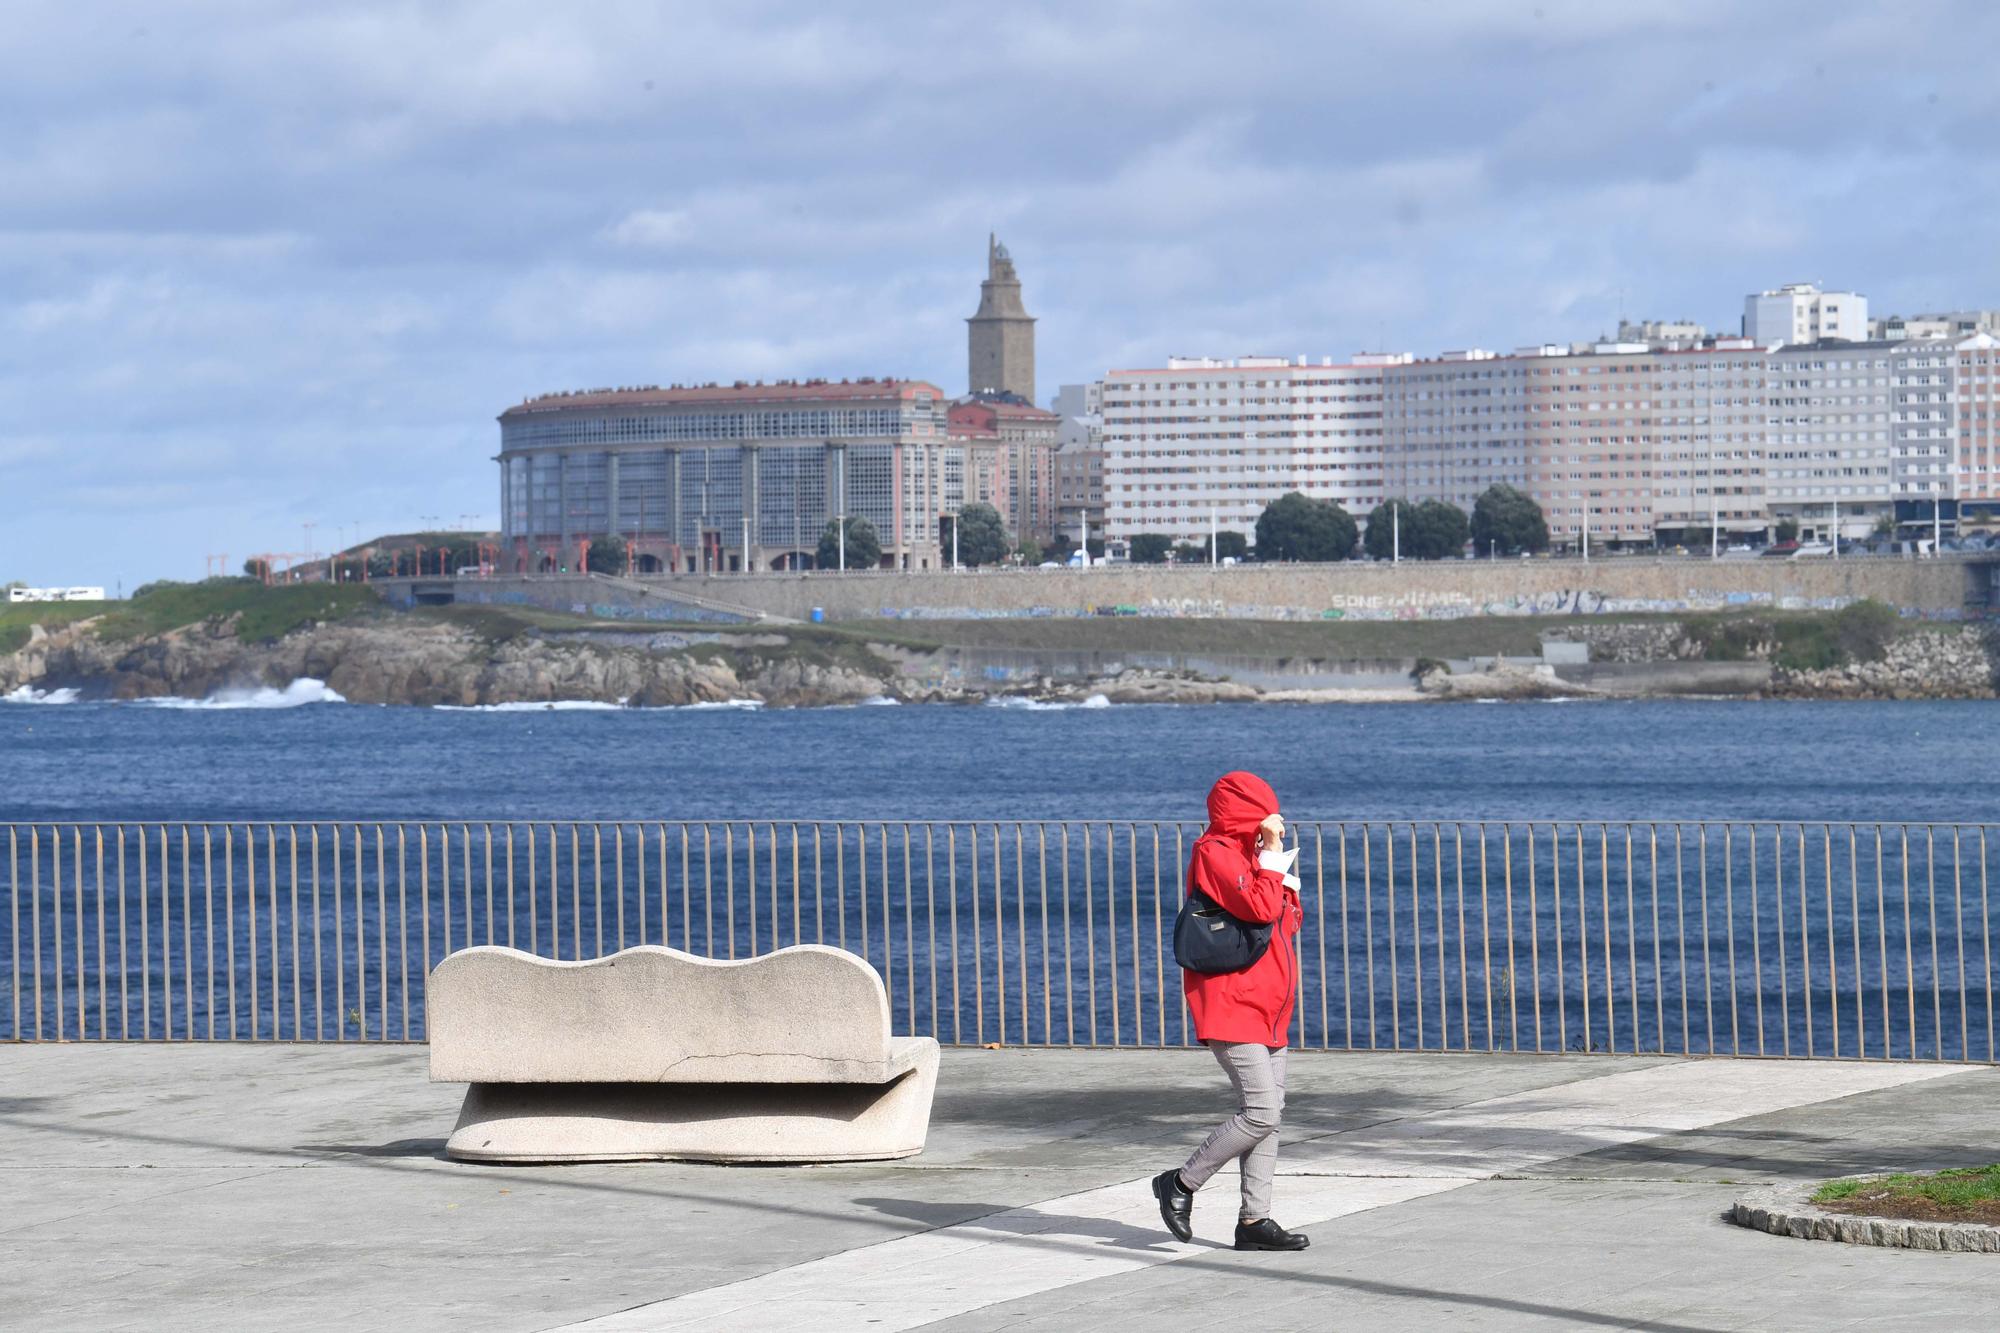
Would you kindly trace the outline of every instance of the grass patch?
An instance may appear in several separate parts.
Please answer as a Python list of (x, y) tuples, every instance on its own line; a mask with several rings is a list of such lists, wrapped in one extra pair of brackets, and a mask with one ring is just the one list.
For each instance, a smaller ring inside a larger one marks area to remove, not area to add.
[(1946, 1170), (1932, 1173), (1899, 1173), (1881, 1177), (1839, 1179), (1822, 1184), (1812, 1196), (1810, 1201), (1837, 1211), (1922, 1220), (1955, 1220), (2000, 1223), (2000, 1163), (1987, 1166)]
[(1879, 602), (1864, 599), (1835, 612), (1803, 612), (1739, 615), (1694, 615), (1683, 618), (1688, 639), (1701, 647), (1703, 660), (1721, 662), (1753, 660), (1767, 653), (1774, 665), (1793, 670), (1825, 670), (1853, 663), (1869, 663), (1883, 660), (1891, 643), (1905, 631), (1895, 609)]
[(106, 610), (118, 604), (110, 602), (11, 603), (0, 602), (0, 655), (15, 652), (29, 641), (31, 626), (38, 624), (48, 629), (104, 614)]
[[(1452, 620), (1368, 621), (1274, 621), (1148, 617), (1084, 617), (914, 621), (874, 620), (837, 622), (836, 632), (876, 642), (921, 649), (949, 646), (1120, 652), (1166, 652), (1335, 661), (1538, 655), (1544, 632), (1568, 630), (1580, 623), (1577, 617), (1481, 617)], [(1648, 623), (1679, 619), (1668, 614), (1589, 618), (1589, 624)]]
[(433, 607), (416, 607), (403, 614), (414, 620), (452, 625), (466, 630), (491, 643), (497, 643), (531, 631), (616, 630), (638, 634), (694, 627), (625, 620), (610, 620), (543, 608), (481, 605), (468, 603)]
[(238, 636), (249, 641), (273, 640), (312, 621), (335, 621), (370, 612), (380, 605), (371, 590), (359, 585), (305, 584), (271, 587), (240, 579), (213, 579), (198, 583), (159, 583), (146, 586), (125, 603), (105, 603), (97, 632), (107, 640), (131, 640), (238, 614)]

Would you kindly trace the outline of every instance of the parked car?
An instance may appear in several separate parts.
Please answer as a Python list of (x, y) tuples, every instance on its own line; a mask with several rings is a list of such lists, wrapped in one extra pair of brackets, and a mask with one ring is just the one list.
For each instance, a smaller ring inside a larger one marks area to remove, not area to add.
[(1797, 544), (1796, 549), (1787, 557), (1794, 560), (1804, 558), (1822, 557), (1832, 555), (1834, 550), (1832, 544), (1825, 542), (1815, 541), (1806, 543)]
[(1801, 544), (1795, 540), (1790, 541), (1775, 542), (1765, 547), (1761, 553), (1763, 557), (1784, 558), (1789, 558), (1799, 550)]

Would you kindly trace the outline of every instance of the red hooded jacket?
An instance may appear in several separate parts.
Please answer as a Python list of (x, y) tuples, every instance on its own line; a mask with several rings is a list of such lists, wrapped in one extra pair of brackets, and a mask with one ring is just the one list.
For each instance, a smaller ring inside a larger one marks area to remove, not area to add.
[(1285, 890), (1282, 873), (1257, 866), (1255, 844), (1257, 827), (1280, 808), (1272, 787), (1251, 773), (1236, 771), (1219, 778), (1206, 798), (1210, 825), (1194, 846), (1188, 877), (1190, 890), (1199, 889), (1220, 907), (1243, 920), (1274, 923), (1268, 951), (1248, 968), (1231, 974), (1182, 973), (1185, 996), (1199, 1040), (1262, 1044), (1274, 1048), (1286, 1046), (1296, 997), (1297, 969), (1293, 943), (1303, 919), (1296, 896)]

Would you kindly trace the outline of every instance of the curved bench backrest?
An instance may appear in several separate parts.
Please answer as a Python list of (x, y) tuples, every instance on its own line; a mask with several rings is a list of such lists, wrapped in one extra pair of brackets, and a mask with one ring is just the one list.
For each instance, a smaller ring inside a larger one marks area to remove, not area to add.
[(429, 976), (427, 1009), (432, 1080), (474, 1082), (878, 1082), (887, 1077), (891, 1022), (882, 981), (867, 960), (835, 948), (802, 944), (745, 961), (717, 961), (658, 946), (640, 946), (592, 961), (557, 961), (494, 945), (469, 948), (446, 957)]

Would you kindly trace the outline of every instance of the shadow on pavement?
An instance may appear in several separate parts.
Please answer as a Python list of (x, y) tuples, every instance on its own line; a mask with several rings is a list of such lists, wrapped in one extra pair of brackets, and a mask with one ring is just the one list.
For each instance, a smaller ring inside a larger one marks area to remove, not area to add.
[[(1142, 1228), (1111, 1220), (1051, 1212), (1033, 1204), (957, 1203), (942, 1205), (919, 1200), (858, 1198), (852, 1202), (888, 1215), (922, 1223), (927, 1227), (957, 1226), (975, 1229), (995, 1235), (1033, 1239), (1045, 1232), (1102, 1239), (1121, 1249), (1170, 1253), (1171, 1236), (1161, 1228)], [(1009, 1213), (1017, 1216), (1021, 1225), (1003, 1225), (995, 1219)], [(1229, 1248), (1199, 1239), (1195, 1244), (1210, 1249)]]

